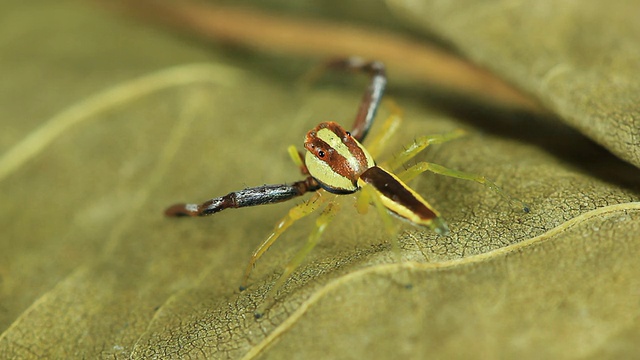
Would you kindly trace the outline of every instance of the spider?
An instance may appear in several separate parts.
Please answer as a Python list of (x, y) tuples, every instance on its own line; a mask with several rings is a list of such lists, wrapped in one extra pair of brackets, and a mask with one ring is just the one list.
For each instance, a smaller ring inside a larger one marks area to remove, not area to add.
[[(264, 302), (254, 313), (256, 318), (260, 318), (268, 306), (275, 298), (275, 294), (314, 247), (340, 207), (334, 200), (336, 196), (360, 192), (355, 207), (363, 214), (371, 204), (378, 210), (386, 230), (393, 235), (395, 229), (388, 214), (392, 214), (413, 224), (430, 228), (438, 235), (445, 236), (449, 235), (449, 228), (438, 212), (420, 195), (404, 184), (425, 171), (480, 183), (522, 206), (525, 212), (529, 212), (529, 208), (519, 200), (509, 197), (496, 185), (482, 176), (449, 169), (433, 163), (420, 162), (395, 176), (393, 172), (399, 168), (429, 145), (446, 142), (462, 135), (462, 130), (444, 134), (421, 137), (389, 161), (378, 167), (374, 158), (388, 137), (398, 125), (400, 111), (392, 105), (392, 114), (385, 123), (383, 131), (376, 137), (368, 150), (361, 144), (366, 137), (373, 122), (387, 83), (385, 67), (382, 62), (374, 61), (368, 62), (356, 57), (328, 61), (323, 68), (362, 72), (369, 75), (371, 80), (361, 101), (352, 130), (348, 132), (336, 122), (322, 122), (306, 134), (304, 155), (293, 146), (288, 149), (289, 155), (298, 166), (305, 179), (287, 184), (265, 185), (237, 191), (196, 204), (176, 204), (166, 209), (165, 214), (170, 217), (211, 215), (229, 208), (236, 208), (282, 202), (301, 196), (309, 192), (315, 192), (310, 199), (294, 207), (278, 222), (273, 231), (253, 252), (245, 271), (240, 288), (241, 292), (246, 289), (251, 272), (257, 261), (294, 222), (322, 208), (322, 212), (316, 220), (316, 227), (311, 233), (307, 242), (289, 262), (276, 282), (269, 291)], [(398, 251), (397, 240), (394, 244), (394, 250)]]

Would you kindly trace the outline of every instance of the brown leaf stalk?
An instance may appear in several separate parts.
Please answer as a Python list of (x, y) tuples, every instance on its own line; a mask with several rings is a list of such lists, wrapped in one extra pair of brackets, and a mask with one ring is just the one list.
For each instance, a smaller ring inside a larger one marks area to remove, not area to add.
[(284, 16), (253, 9), (192, 2), (180, 2), (172, 3), (164, 1), (139, 0), (135, 1), (99, 1), (104, 5), (115, 7), (128, 14), (133, 15), (205, 38), (265, 52), (307, 57), (328, 58), (356, 55), (369, 59), (382, 60), (394, 74), (411, 78), (418, 81), (487, 100), (509, 107), (516, 107), (536, 111), (542, 110), (537, 102), (489, 72), (453, 54), (425, 42), (387, 31), (322, 20)]

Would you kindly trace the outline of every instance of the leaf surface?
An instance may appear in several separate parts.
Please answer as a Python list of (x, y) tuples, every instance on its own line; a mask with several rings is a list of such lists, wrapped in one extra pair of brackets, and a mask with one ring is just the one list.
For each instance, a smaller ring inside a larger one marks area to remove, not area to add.
[[(428, 149), (419, 159), (485, 175), (531, 205), (532, 212), (526, 215), (481, 185), (425, 173), (410, 184), (448, 219), (453, 235), (441, 238), (426, 230), (403, 225), (398, 236), (403, 262), (397, 263), (375, 211), (360, 216), (352, 207), (353, 196), (340, 196), (341, 211), (315, 250), (286, 284), (263, 319), (255, 320), (252, 312), (313, 228), (313, 219), (300, 220), (256, 265), (249, 289), (241, 293), (237, 288), (251, 252), (296, 201), (276, 205), (228, 211), (204, 219), (169, 219), (162, 216), (164, 207), (179, 201), (197, 202), (249, 186), (294, 181), (301, 177), (285, 152), (289, 143), (300, 146), (305, 132), (320, 121), (333, 120), (350, 125), (363, 89), (326, 80), (305, 91), (295, 85), (300, 73), (274, 76), (247, 65), (238, 54), (204, 47), (73, 3), (25, 7), (11, 2), (2, 5), (14, 35), (3, 35), (1, 67), (4, 79), (1, 101), (3, 129), (0, 187), (3, 236), (0, 243), (0, 358), (87, 358), (108, 357), (281, 358), (295, 353), (308, 358), (418, 357), (520, 357), (583, 358), (618, 357), (637, 353), (639, 270), (637, 259), (640, 221), (638, 170), (549, 117), (474, 110), (472, 105), (459, 112), (426, 103), (420, 89), (390, 89), (391, 95), (404, 110), (404, 122), (382, 159), (421, 135), (465, 128), (466, 137)], [(568, 111), (579, 119), (590, 111), (588, 107)], [(40, 39), (35, 48), (27, 39)], [(21, 33), (22, 42), (9, 41)]]

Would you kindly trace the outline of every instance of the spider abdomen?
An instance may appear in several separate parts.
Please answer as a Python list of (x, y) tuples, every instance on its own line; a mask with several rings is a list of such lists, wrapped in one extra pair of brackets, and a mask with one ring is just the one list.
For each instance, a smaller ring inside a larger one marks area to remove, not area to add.
[(395, 213), (414, 222), (419, 223), (422, 221), (428, 221), (438, 216), (438, 215), (421, 196), (411, 189), (394, 175), (379, 167), (375, 167), (370, 169), (361, 176), (361, 185), (368, 184), (372, 186), (380, 195), (384, 205)]

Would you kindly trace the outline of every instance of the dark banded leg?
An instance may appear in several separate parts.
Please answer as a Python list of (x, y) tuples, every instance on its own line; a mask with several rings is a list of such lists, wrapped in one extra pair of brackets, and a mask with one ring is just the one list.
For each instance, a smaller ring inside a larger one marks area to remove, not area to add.
[(165, 210), (165, 215), (171, 217), (192, 216), (190, 217), (211, 215), (223, 210), (230, 208), (236, 208), (276, 203), (288, 200), (303, 195), (308, 192), (317, 190), (320, 188), (317, 182), (311, 176), (305, 179), (291, 184), (269, 185), (265, 185), (246, 189), (230, 193), (224, 196), (211, 199), (201, 204), (176, 204), (171, 206)]
[(326, 68), (363, 72), (371, 76), (371, 81), (361, 101), (351, 133), (353, 137), (362, 142), (366, 136), (372, 124), (385, 89), (387, 81), (385, 67), (383, 63), (376, 61), (367, 62), (358, 57), (352, 57), (330, 61), (326, 64)]

